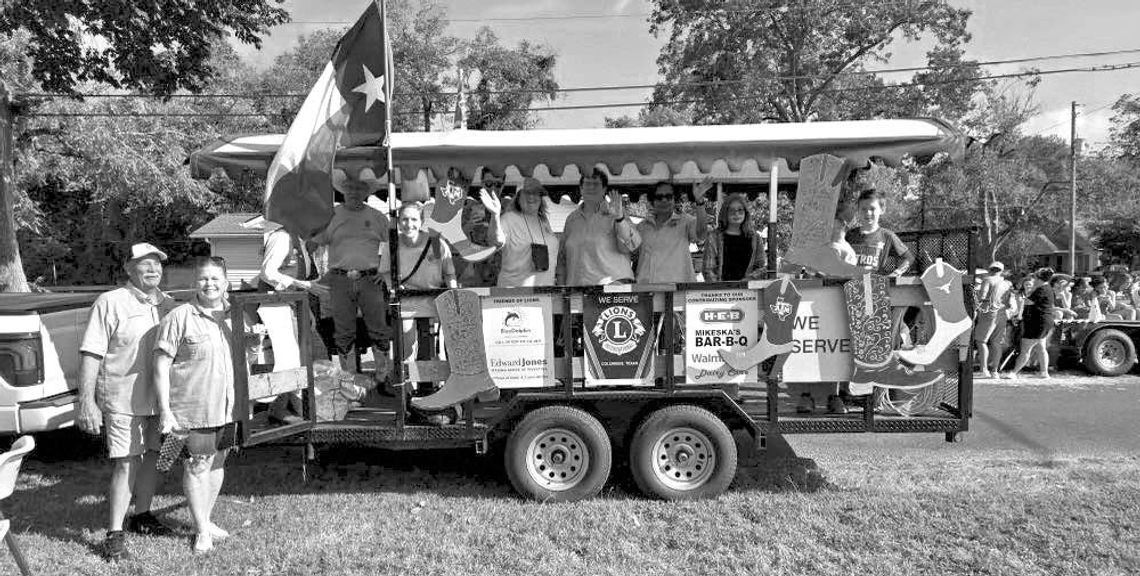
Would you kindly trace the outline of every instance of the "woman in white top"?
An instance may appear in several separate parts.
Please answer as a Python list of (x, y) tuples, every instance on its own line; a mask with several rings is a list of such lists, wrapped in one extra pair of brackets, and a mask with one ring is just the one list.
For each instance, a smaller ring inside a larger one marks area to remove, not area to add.
[[(491, 226), (496, 246), (501, 249), (501, 266), (496, 284), (500, 287), (541, 286), (554, 286), (556, 262), (559, 252), (559, 239), (552, 230), (546, 214), (545, 198), (548, 193), (537, 179), (525, 178), (513, 201), (514, 209), (506, 212), (497, 218), (493, 217)], [(497, 202), (487, 207), (494, 213)]]

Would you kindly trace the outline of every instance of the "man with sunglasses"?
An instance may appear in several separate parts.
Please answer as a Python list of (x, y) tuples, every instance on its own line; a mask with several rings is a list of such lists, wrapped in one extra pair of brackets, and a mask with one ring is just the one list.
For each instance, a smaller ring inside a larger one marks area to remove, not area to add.
[(651, 194), (651, 215), (636, 226), (642, 240), (640, 248), (637, 275), (637, 283), (676, 283), (697, 281), (689, 249), (690, 243), (702, 243), (708, 234), (708, 216), (705, 206), (705, 195), (713, 186), (711, 178), (707, 178), (694, 187), (695, 217), (677, 211), (677, 193), (671, 183), (662, 181), (655, 185)]

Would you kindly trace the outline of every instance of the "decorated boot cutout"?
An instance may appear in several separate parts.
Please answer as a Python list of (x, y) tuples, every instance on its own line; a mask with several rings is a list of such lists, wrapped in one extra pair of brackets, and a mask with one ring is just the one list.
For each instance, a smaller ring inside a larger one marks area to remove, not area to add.
[(835, 218), (843, 183), (848, 172), (844, 160), (830, 155), (821, 154), (808, 157), (801, 161), (791, 242), (785, 258), (787, 262), (808, 268), (833, 277), (857, 277), (863, 270), (846, 259), (834, 246), (838, 234), (841, 240), (844, 230)]
[(476, 397), (481, 401), (491, 401), (498, 398), (499, 391), (488, 372), (482, 325), (482, 310), (479, 296), (471, 290), (449, 290), (436, 298), (436, 307), (444, 337), (450, 373), (441, 390), (429, 396), (411, 399), (412, 408), (427, 411), (436, 411), (451, 407)]
[(909, 350), (900, 350), (897, 355), (904, 361), (918, 365), (930, 365), (960, 336), (971, 329), (972, 324), (964, 306), (962, 276), (960, 271), (938, 259), (936, 263), (927, 268), (921, 276), (922, 282), (932, 303), (935, 317), (935, 332), (927, 342)]
[(468, 261), (482, 261), (489, 257), (497, 250), (493, 247), (482, 246), (471, 241), (462, 229), (462, 215), (466, 195), (465, 186), (451, 178), (449, 172), (449, 178), (439, 183), (431, 212), (426, 217), (425, 225), (427, 229), (438, 233), (446, 240), (459, 256)]
[(891, 310), (886, 277), (865, 273), (859, 278), (848, 281), (843, 286), (847, 307), (855, 367), (849, 383), (849, 390), (852, 395), (859, 396), (870, 394), (876, 386), (899, 389), (915, 389), (930, 385), (942, 380), (944, 376), (941, 371), (915, 371), (901, 364), (893, 349)]
[(790, 353), (793, 347), (792, 331), (801, 298), (800, 294), (789, 278), (775, 280), (764, 287), (760, 297), (763, 329), (756, 345), (746, 351), (731, 351), (723, 349), (718, 350), (721, 359), (732, 368), (739, 371), (747, 370), (773, 356)]

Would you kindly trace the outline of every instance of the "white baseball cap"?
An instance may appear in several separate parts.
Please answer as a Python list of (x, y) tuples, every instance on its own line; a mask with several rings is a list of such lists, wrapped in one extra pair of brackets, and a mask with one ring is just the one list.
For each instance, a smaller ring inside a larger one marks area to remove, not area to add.
[(132, 245), (130, 255), (127, 262), (132, 261), (151, 255), (155, 255), (163, 262), (167, 260), (167, 255), (162, 251), (152, 244), (143, 242)]

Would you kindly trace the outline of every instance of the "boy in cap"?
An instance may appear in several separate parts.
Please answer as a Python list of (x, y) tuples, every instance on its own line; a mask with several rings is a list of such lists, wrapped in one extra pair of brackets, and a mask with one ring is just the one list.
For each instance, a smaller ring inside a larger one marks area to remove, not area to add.
[(108, 496), (109, 509), (108, 530), (102, 554), (109, 561), (129, 558), (123, 529), (132, 495), (135, 500), (135, 513), (126, 524), (126, 530), (145, 534), (165, 534), (171, 531), (156, 519), (150, 510), (157, 481), (156, 463), (160, 444), (160, 425), (152, 376), (151, 353), (158, 323), (175, 305), (174, 300), (159, 290), (166, 254), (150, 243), (133, 244), (124, 266), (129, 278), (125, 285), (100, 295), (93, 305), (80, 350), (81, 356), (77, 426), (91, 435), (103, 432), (112, 464), (112, 473)]

